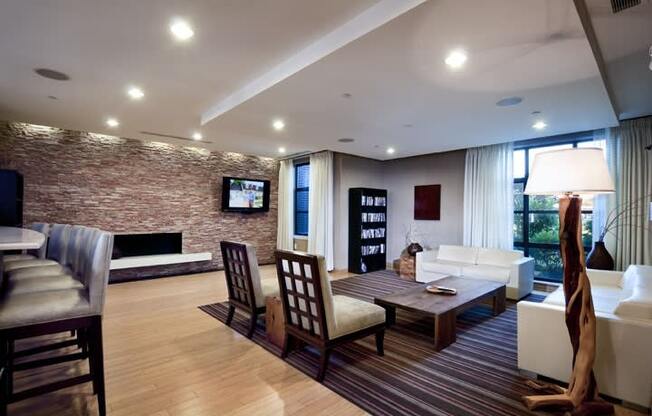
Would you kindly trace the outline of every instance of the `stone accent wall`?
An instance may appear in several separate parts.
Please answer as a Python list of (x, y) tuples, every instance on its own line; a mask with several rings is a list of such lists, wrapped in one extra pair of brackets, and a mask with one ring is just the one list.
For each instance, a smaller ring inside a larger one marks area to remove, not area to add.
[[(275, 159), (224, 152), (213, 152), (203, 149), (129, 139), (14, 122), (0, 122), (0, 168), (15, 169), (25, 176), (24, 223), (36, 221), (78, 224), (97, 227), (116, 233), (183, 231), (183, 253), (212, 251), (214, 260), (154, 270), (150, 268), (119, 273), (121, 279), (131, 272), (133, 277), (211, 270), (222, 267), (219, 240), (226, 239), (251, 243), (256, 246), (260, 264), (272, 263), (276, 243), (278, 168)], [(250, 215), (221, 212), (222, 176), (238, 176), (271, 180), (270, 212)]]

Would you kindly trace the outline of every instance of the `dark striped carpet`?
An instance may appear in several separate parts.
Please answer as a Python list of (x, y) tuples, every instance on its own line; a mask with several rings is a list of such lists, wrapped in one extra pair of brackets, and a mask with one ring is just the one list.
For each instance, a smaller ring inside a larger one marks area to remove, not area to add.
[[(528, 411), (521, 402), (521, 396), (534, 393), (526, 388), (517, 370), (516, 321), (516, 303), (508, 301), (507, 310), (499, 316), (492, 316), (490, 308), (482, 305), (472, 308), (457, 318), (457, 342), (440, 352), (435, 352), (433, 346), (433, 321), (398, 310), (396, 324), (385, 334), (385, 357), (376, 356), (374, 336), (336, 348), (331, 356), (330, 365), (323, 384), (373, 415), (526, 415), (543, 414)], [(394, 272), (384, 271), (332, 281), (333, 293), (346, 295), (373, 302), (373, 297), (397, 291), (416, 284), (398, 278)], [(318, 353), (310, 347), (289, 354), (287, 362), (313, 378), (318, 367)], [(266, 341), (263, 318), (259, 320), (253, 341), (275, 354), (280, 356), (280, 349)], [(223, 302), (199, 307), (205, 312), (224, 323), (227, 309)], [(236, 313), (232, 326), (237, 332), (246, 333), (247, 316)]]

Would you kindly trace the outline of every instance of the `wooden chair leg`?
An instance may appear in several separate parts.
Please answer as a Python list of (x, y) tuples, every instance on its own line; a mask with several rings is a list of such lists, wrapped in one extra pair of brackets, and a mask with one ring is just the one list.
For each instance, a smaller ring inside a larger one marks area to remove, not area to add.
[(89, 362), (92, 361), (92, 369), (93, 387), (94, 391), (97, 395), (99, 415), (102, 416), (106, 416), (105, 387), (104, 383), (103, 352), (102, 327), (101, 317), (93, 317), (93, 322), (88, 334), (89, 348), (90, 355), (89, 358)]
[(11, 397), (13, 394), (13, 377), (14, 371), (13, 366), (15, 347), (15, 340), (8, 340), (7, 343), (6, 359), (5, 364), (5, 370), (7, 378), (6, 385), (6, 389), (8, 397)]
[[(9, 401), (10, 396), (7, 383), (8, 379), (7, 375), (7, 371), (0, 371), (0, 416), (7, 416), (7, 409)], [(9, 361), (7, 353), (8, 351), (8, 341), (3, 338), (0, 342), (0, 368), (4, 369)]]
[(283, 343), (282, 345), (281, 358), (285, 359), (288, 355), (290, 351), (291, 343), (291, 339), (289, 334), (285, 332)]
[(247, 338), (252, 338), (254, 332), (256, 327), (257, 321), (258, 316), (256, 314), (252, 314), (250, 318), (250, 323), (249, 328), (247, 334)]
[(325, 349), (321, 351), (320, 361), (320, 365), (319, 370), (317, 376), (317, 381), (322, 382), (325, 376), (326, 371), (327, 369), (330, 357), (331, 351), (330, 349)]
[(235, 312), (235, 306), (231, 305), (229, 305), (228, 313), (227, 314), (226, 325), (229, 326), (230, 326)]
[(379, 356), (384, 356), (384, 340), (385, 330), (383, 329), (375, 334), (375, 336), (377, 352)]

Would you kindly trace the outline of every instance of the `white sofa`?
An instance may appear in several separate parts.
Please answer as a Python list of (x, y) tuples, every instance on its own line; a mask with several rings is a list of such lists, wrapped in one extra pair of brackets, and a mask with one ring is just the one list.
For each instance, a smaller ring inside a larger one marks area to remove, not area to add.
[[(591, 283), (594, 307), (597, 318), (597, 350), (594, 368), (600, 393), (648, 408), (652, 406), (652, 266), (638, 266), (632, 265), (624, 272), (588, 270), (588, 276)], [(563, 288), (559, 287), (541, 303), (523, 301), (518, 303), (518, 368), (564, 382), (568, 382), (571, 371), (572, 351), (565, 323)]]
[(518, 300), (529, 294), (533, 288), (534, 259), (523, 256), (522, 251), (492, 249), (449, 245), (441, 245), (438, 250), (424, 251), (416, 254), (416, 281), (423, 283), (437, 280), (447, 276), (455, 276), (498, 281), (507, 284), (506, 294), (508, 298)]

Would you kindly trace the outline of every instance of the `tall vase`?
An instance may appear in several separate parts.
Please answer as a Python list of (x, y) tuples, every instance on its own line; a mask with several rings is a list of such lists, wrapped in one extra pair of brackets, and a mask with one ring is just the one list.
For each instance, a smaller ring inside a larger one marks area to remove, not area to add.
[(586, 267), (591, 269), (608, 270), (614, 270), (614, 260), (606, 248), (603, 241), (595, 241), (593, 247), (586, 260)]

